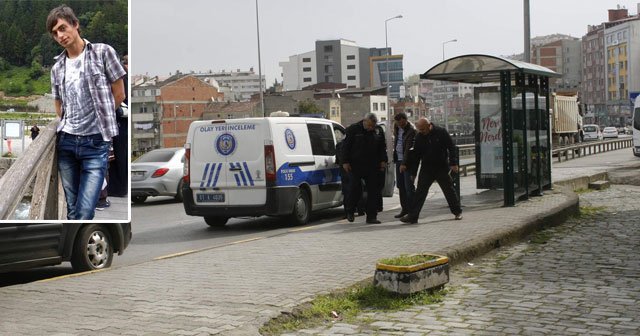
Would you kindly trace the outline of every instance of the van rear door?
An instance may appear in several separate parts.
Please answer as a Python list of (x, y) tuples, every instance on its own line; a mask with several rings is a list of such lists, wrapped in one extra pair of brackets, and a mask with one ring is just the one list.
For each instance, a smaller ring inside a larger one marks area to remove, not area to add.
[(194, 193), (194, 200), (197, 205), (221, 206), (246, 205), (260, 205), (266, 202), (264, 154), (265, 139), (268, 138), (269, 130), (264, 119), (234, 119), (209, 122), (196, 126), (193, 139), (191, 158), (191, 187)]

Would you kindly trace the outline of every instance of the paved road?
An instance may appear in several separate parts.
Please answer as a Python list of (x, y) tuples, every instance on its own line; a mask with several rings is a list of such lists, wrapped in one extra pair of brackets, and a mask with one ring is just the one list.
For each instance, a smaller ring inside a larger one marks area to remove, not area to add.
[(359, 323), (348, 324), (342, 323), (291, 333), (298, 335), (374, 334), (379, 335), (441, 335), (460, 334), (489, 335), (504, 334), (593, 335), (640, 335), (640, 260), (637, 255), (640, 245), (640, 186), (616, 185), (609, 190), (586, 193), (580, 196), (581, 207), (603, 208), (596, 216), (571, 219), (565, 225), (545, 231), (552, 236), (546, 244), (524, 243), (498, 251), (490, 256), (475, 261), (473, 266), (457, 267), (452, 272), (452, 291), (441, 304), (414, 307), (401, 312), (364, 314), (359, 317)]

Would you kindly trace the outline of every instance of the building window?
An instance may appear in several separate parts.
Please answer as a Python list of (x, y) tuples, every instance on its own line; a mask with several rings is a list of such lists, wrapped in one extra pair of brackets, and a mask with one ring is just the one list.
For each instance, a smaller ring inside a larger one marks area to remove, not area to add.
[(355, 55), (347, 55), (346, 58), (348, 60), (355, 60)]
[(347, 76), (347, 80), (356, 80), (356, 76)]
[(330, 53), (333, 52), (333, 46), (331, 45), (327, 45), (325, 46), (324, 47), (324, 52)]
[(333, 117), (337, 116), (337, 112), (336, 107), (331, 107), (331, 116)]
[(310, 82), (313, 80), (311, 79), (312, 78), (306, 77), (302, 80), (305, 82)]
[(378, 111), (378, 103), (374, 102), (372, 105), (372, 110), (374, 111)]
[(311, 62), (311, 58), (303, 58), (303, 62), (308, 63), (306, 62)]
[(356, 65), (347, 65), (347, 69), (351, 70), (352, 69), (356, 69)]
[(311, 72), (311, 67), (304, 67), (303, 70), (303, 72)]
[(333, 66), (331, 65), (325, 65), (324, 69), (325, 71), (325, 73), (332, 73), (333, 71)]
[(386, 103), (381, 103), (380, 106), (381, 104), (381, 109), (379, 110), (384, 111), (386, 110)]

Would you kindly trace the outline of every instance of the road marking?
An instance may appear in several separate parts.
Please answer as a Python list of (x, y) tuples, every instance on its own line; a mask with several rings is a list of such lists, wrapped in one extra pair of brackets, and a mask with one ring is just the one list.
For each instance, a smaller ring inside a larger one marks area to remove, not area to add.
[(266, 238), (267, 237), (255, 237), (257, 238), (252, 238), (244, 240), (237, 241), (229, 243), (228, 244), (228, 245), (239, 244), (254, 241)]
[(161, 260), (168, 259), (172, 258), (186, 255), (198, 252), (197, 250), (187, 250), (189, 251), (185, 251), (167, 255), (154, 258), (153, 260)]
[(316, 228), (316, 227), (320, 225), (316, 225), (312, 226), (306, 227), (296, 229), (292, 229), (288, 231), (289, 233), (296, 232), (304, 231)]
[(85, 272), (69, 274), (55, 277), (47, 279), (38, 280), (33, 282), (40, 283), (42, 283), (57, 280), (61, 280), (63, 279), (76, 277), (95, 273), (101, 272), (107, 269), (101, 269), (99, 270), (85, 271)]

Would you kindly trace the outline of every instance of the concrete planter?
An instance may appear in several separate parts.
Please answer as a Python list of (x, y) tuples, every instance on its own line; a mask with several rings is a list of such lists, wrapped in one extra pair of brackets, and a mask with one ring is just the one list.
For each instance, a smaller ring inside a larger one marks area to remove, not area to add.
[(439, 287), (449, 282), (449, 260), (446, 256), (428, 254), (437, 258), (428, 262), (407, 266), (399, 266), (377, 263), (374, 278), (374, 285), (381, 287), (392, 292), (405, 295), (433, 288)]

